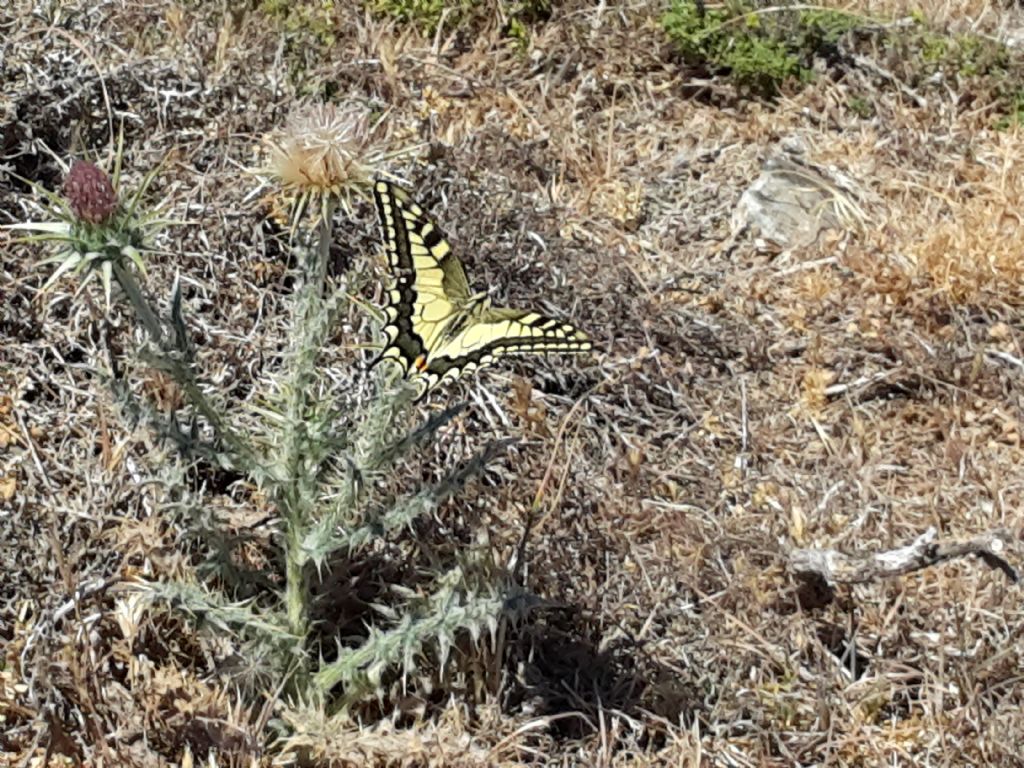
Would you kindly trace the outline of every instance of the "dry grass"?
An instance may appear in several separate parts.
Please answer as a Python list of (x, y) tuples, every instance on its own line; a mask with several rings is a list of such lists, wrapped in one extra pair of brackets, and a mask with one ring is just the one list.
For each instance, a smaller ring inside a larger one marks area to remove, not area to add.
[(969, 28), (988, 31), (1016, 26), (1020, 21), (1019, 11), (980, 0), (922, 0), (918, 2), (908, 2), (904, 0), (865, 0), (861, 2), (840, 2), (829, 0), (821, 6), (840, 8), (861, 13), (867, 13), (882, 19), (898, 19), (919, 15), (940, 27), (951, 25), (956, 29)]
[[(430, 145), (398, 167), (445, 224), (476, 286), (498, 285), (498, 302), (548, 304), (589, 331), (600, 349), (590, 358), (503, 366), (432, 402), (465, 395), (475, 404), (443, 448), (457, 454), (498, 433), (529, 438), (511, 461), (445, 512), (454, 528), (484, 512), (493, 548), (508, 562), (535, 508), (522, 579), (551, 603), (502, 637), (496, 683), (455, 699), (402, 701), (399, 721), (325, 734), (315, 712), (237, 699), (221, 643), (167, 615), (139, 611), (118, 584), (133, 575), (189, 575), (194, 564), (150, 482), (171, 459), (144, 431), (126, 428), (91, 366), (106, 359), (101, 301), (67, 282), (45, 297), (33, 248), (5, 245), (0, 252), (0, 633), (0, 762), (61, 765), (61, 753), (94, 765), (163, 765), (214, 754), (219, 766), (265, 761), (266, 718), (282, 717), (316, 760), (334, 765), (1020, 765), (1024, 748), (1024, 620), (1018, 588), (967, 561), (840, 593), (833, 604), (799, 608), (783, 566), (789, 547), (819, 544), (855, 550), (899, 546), (933, 525), (951, 536), (1023, 525), (1024, 463), (1020, 431), (1024, 343), (1019, 236), (1024, 142), (1018, 132), (996, 132), (991, 114), (961, 107), (952, 86), (920, 110), (898, 89), (875, 88), (870, 121), (845, 109), (862, 73), (789, 94), (774, 106), (739, 101), (720, 82), (694, 86), (671, 59), (654, 11), (644, 2), (561, 4), (521, 53), (492, 25), (427, 39), (354, 9), (340, 11), (330, 55), (312, 55), (310, 40), (282, 48), (280, 32), (254, 12), (223, 16), (210, 4), (69, 3), (57, 26), (22, 0), (0, 15), (0, 144), (13, 171), (55, 188), (61, 176), (51, 157), (104, 149), (123, 118), (131, 179), (167, 157), (157, 193), (187, 225), (172, 230), (147, 280), (161, 296), (181, 272), (207, 376), (246, 400), (281, 341), (277, 309), (287, 288), (284, 258), (251, 197), (261, 135), (283, 123), (295, 102), (329, 84), (333, 98), (387, 111), (393, 141)], [(866, 224), (790, 250), (769, 247), (731, 226), (735, 203), (782, 141), (798, 139), (808, 160), (852, 180)], [(1021, 11), (981, 2), (912, 3), (940, 26), (970, 19), (991, 32), (1017, 27)], [(268, 513), (246, 489), (209, 485), (207, 500), (242, 528)], [(368, 205), (360, 205), (339, 246), (341, 260), (376, 258), (375, 221)], [(0, 224), (33, 215), (24, 187), (0, 174)], [(363, 339), (340, 336), (328, 365), (346, 371)], [(911, 3), (857, 4), (879, 14), (907, 13)]]

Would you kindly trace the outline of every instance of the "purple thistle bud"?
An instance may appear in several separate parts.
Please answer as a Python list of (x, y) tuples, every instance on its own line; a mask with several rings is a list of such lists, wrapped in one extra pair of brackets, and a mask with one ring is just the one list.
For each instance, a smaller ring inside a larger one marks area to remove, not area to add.
[(117, 195), (108, 176), (94, 164), (88, 161), (74, 160), (64, 184), (64, 193), (75, 216), (80, 220), (94, 224), (101, 224), (109, 219), (116, 210), (118, 205)]

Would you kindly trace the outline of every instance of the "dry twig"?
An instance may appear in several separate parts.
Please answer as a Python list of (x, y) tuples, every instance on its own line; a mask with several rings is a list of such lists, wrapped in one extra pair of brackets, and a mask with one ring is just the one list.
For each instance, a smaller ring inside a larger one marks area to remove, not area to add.
[(1006, 558), (1005, 552), (1015, 537), (1008, 529), (1000, 528), (971, 538), (936, 543), (936, 530), (932, 527), (908, 545), (901, 548), (863, 555), (848, 555), (833, 549), (808, 548), (793, 550), (789, 557), (789, 569), (795, 576), (806, 581), (822, 580), (831, 588), (840, 583), (859, 584), (908, 573), (935, 565), (944, 561), (969, 555), (977, 555), (989, 566), (1003, 571), (1012, 582), (1019, 581), (1019, 573)]

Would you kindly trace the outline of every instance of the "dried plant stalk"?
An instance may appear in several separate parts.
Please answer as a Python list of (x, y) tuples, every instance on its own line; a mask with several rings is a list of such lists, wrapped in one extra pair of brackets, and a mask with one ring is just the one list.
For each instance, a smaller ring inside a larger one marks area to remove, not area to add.
[(793, 550), (789, 557), (789, 570), (797, 577), (804, 580), (821, 580), (831, 588), (840, 583), (859, 584), (908, 573), (930, 567), (945, 561), (975, 554), (989, 566), (1003, 571), (1011, 581), (1018, 582), (1019, 574), (1006, 558), (1006, 553), (1017, 538), (1010, 530), (1001, 528), (971, 538), (936, 542), (937, 531), (930, 528), (909, 545), (896, 549), (860, 555), (848, 555), (833, 549), (808, 548)]

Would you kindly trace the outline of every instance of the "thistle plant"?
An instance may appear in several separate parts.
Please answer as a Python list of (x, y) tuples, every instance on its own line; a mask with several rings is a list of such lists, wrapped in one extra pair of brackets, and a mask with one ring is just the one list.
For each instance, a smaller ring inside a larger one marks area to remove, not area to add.
[(233, 634), (237, 651), (266, 689), (283, 690), (306, 705), (315, 702), (342, 713), (368, 698), (383, 699), (390, 685), (405, 685), (427, 659), (438, 670), (459, 638), (477, 639), (494, 630), (514, 590), (497, 573), (484, 544), (447, 552), (444, 558), (432, 550), (412, 582), (388, 581), (386, 568), (378, 578), (379, 594), (355, 620), (365, 628), (355, 637), (326, 637), (317, 623), (316, 589), (334, 574), (369, 569), (370, 554), (430, 550), (409, 531), (478, 474), (506, 443), (499, 442), (424, 487), (398, 491), (397, 467), (409, 450), (429, 443), (463, 408), (450, 407), (414, 425), (416, 389), (385, 366), (354, 372), (345, 391), (337, 392), (324, 375), (321, 354), (342, 317), (369, 310), (371, 325), (382, 322), (355, 297), (355, 289), (374, 274), (367, 260), (336, 281), (328, 277), (327, 262), (338, 212), (352, 213), (354, 201), (366, 194), (388, 155), (375, 137), (379, 129), (361, 112), (323, 107), (302, 115), (270, 140), (271, 173), (290, 202), (290, 245), (298, 285), (289, 299), (288, 347), (258, 407), (239, 408), (201, 382), (177, 282), (163, 311), (140, 284), (154, 226), (167, 222), (145, 213), (140, 202), (152, 175), (125, 205), (117, 171), (111, 180), (97, 166), (76, 161), (71, 168), (63, 195), (47, 194), (57, 221), (18, 225), (40, 233), (31, 239), (52, 241), (58, 266), (47, 285), (70, 273), (86, 280), (99, 273), (108, 298), (127, 301), (146, 336), (142, 362), (169, 375), (181, 386), (186, 406), (167, 416), (139, 397), (117, 371), (107, 374), (128, 418), (145, 421), (189, 460), (228, 469), (248, 479), (273, 510), (272, 561), (280, 563), (281, 572), (253, 574), (229, 567), (230, 549), (240, 538), (224, 529), (201, 497), (189, 497), (179, 477), (167, 481), (169, 504), (188, 511), (210, 556), (208, 572), (217, 576), (204, 583), (152, 581), (136, 586), (152, 601), (170, 603), (202, 623)]
[(138, 192), (127, 203), (121, 200), (118, 192), (120, 163), (116, 167), (113, 180), (91, 161), (73, 160), (64, 184), (64, 195), (55, 194), (33, 185), (49, 202), (54, 220), (16, 224), (9, 229), (32, 231), (39, 233), (24, 239), (31, 241), (47, 241), (57, 245), (53, 256), (44, 263), (59, 263), (42, 289), (47, 290), (69, 270), (83, 277), (82, 287), (97, 275), (103, 281), (109, 307), (113, 272), (133, 263), (140, 271), (145, 271), (141, 252), (149, 247), (151, 235), (166, 223), (140, 211), (139, 202), (152, 179), (152, 174), (145, 179)]
[[(50, 244), (54, 253), (42, 263), (58, 265), (42, 288), (44, 293), (68, 272), (79, 276), (81, 291), (97, 276), (103, 285), (107, 308), (111, 305), (113, 286), (117, 286), (132, 309), (151, 346), (142, 352), (146, 362), (172, 376), (185, 392), (195, 412), (203, 417), (216, 436), (217, 443), (227, 446), (233, 454), (243, 455), (249, 448), (226, 424), (217, 405), (206, 397), (194, 372), (193, 354), (181, 312), (181, 296), (177, 283), (172, 289), (170, 321), (163, 321), (142, 288), (137, 278), (145, 275), (144, 255), (154, 252), (153, 238), (159, 230), (175, 222), (161, 218), (158, 207), (150, 211), (142, 206), (142, 201), (158, 169), (147, 175), (134, 194), (126, 198), (120, 191), (121, 149), (119, 145), (112, 178), (91, 161), (73, 160), (66, 178), (62, 196), (31, 184), (49, 203), (52, 220), (9, 225), (8, 229), (35, 232), (22, 240)], [(176, 419), (172, 419), (161, 432), (185, 447), (193, 441), (182, 430)], [(129, 392), (113, 379), (114, 388), (125, 397)]]

